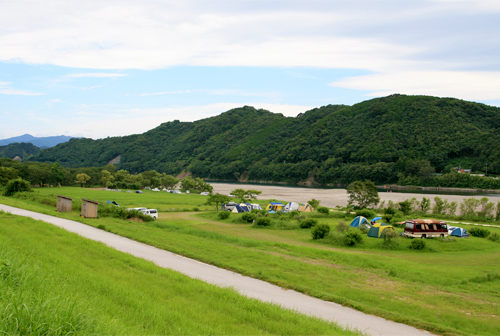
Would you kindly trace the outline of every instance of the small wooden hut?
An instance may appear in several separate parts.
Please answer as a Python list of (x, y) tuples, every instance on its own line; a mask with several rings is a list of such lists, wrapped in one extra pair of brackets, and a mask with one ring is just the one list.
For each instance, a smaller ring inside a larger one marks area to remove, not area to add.
[(73, 199), (71, 198), (59, 195), (57, 195), (57, 212), (71, 212), (72, 206), (72, 201)]
[(97, 218), (98, 208), (98, 206), (99, 202), (94, 201), (82, 198), (81, 217), (88, 218)]

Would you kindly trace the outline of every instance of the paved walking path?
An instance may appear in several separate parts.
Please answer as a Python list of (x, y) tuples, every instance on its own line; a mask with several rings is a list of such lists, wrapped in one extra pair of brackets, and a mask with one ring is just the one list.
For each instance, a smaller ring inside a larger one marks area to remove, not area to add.
[(102, 242), (115, 249), (153, 262), (159, 266), (177, 271), (195, 279), (201, 280), (222, 287), (231, 287), (244, 296), (257, 299), (264, 302), (270, 302), (295, 311), (334, 322), (344, 327), (360, 330), (369, 335), (392, 335), (396, 336), (431, 335), (430, 333), (402, 324), (390, 321), (330, 302), (311, 297), (292, 290), (287, 290), (260, 280), (245, 276), (191, 259), (95, 228), (82, 223), (0, 204), (0, 210), (16, 215), (29, 217), (53, 224), (66, 230), (96, 241)]

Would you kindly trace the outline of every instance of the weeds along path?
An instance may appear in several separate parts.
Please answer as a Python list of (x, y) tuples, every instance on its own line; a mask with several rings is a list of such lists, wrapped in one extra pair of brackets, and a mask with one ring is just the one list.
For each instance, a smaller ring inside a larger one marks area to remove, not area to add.
[(430, 333), (409, 326), (384, 319), (376, 316), (370, 315), (330, 302), (320, 300), (291, 290), (287, 290), (260, 280), (248, 277), (191, 259), (95, 228), (82, 223), (12, 207), (0, 204), (0, 210), (16, 215), (24, 216), (50, 223), (86, 238), (101, 242), (115, 249), (152, 262), (161, 267), (172, 269), (195, 279), (201, 280), (222, 287), (229, 287), (248, 297), (276, 304), (288, 309), (334, 322), (343, 327), (353, 329), (357, 329), (369, 335), (430, 335)]

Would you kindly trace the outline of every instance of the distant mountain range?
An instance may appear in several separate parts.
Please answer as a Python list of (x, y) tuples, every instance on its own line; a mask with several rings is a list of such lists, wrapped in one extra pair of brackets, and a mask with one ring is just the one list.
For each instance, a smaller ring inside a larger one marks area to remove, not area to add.
[(487, 169), (488, 174), (500, 174), (500, 108), (456, 99), (419, 96), (393, 95), (366, 101), (352, 106), (330, 105), (310, 110), (294, 118), (247, 106), (230, 110), (217, 116), (193, 122), (166, 122), (143, 134), (94, 140), (90, 139), (74, 139), (34, 154), (30, 160), (42, 162), (58, 162), (64, 167), (102, 167), (111, 163), (134, 174), (150, 170), (172, 174), (188, 173), (208, 179), (323, 184), (335, 183), (346, 184), (352, 181), (368, 179), (377, 183), (394, 183), (403, 177), (425, 179), (435, 173), (445, 173), (456, 167), (469, 168), (478, 173)]
[(66, 136), (62, 136), (40, 137), (35, 137), (29, 134), (25, 134), (23, 135), (6, 139), (0, 140), (0, 146), (6, 146), (13, 143), (30, 143), (37, 147), (41, 149), (53, 147), (61, 143), (67, 142), (74, 137)]

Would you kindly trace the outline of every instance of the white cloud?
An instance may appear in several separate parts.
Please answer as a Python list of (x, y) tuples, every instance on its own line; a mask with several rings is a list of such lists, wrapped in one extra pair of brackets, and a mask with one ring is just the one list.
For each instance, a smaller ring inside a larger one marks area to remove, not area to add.
[(66, 76), (69, 77), (79, 78), (86, 77), (105, 78), (111, 77), (111, 78), (115, 77), (119, 77), (128, 76), (127, 74), (113, 73), (82, 73), (78, 74), (73, 74)]
[(500, 86), (500, 72), (464, 72), (442, 71), (418, 71), (412, 72), (386, 73), (352, 77), (331, 83), (331, 86), (350, 89), (370, 91), (368, 96), (384, 96), (389, 94), (398, 93), (417, 95), (429, 95), (443, 97), (454, 97), (469, 100), (493, 100), (499, 98)]
[(33, 96), (38, 96), (42, 95), (42, 93), (32, 92), (28, 90), (16, 89), (11, 88), (12, 83), (10, 82), (0, 82), (0, 94), (8, 95), (12, 95)]

